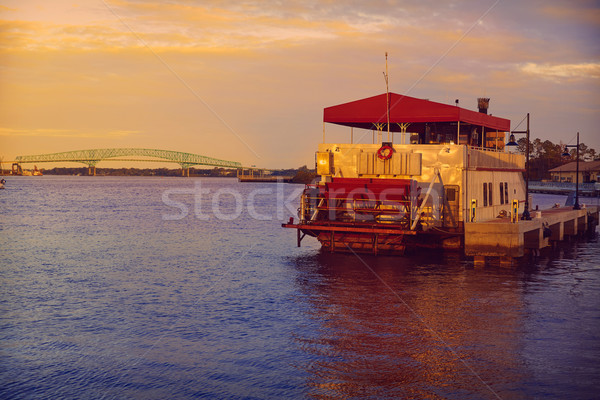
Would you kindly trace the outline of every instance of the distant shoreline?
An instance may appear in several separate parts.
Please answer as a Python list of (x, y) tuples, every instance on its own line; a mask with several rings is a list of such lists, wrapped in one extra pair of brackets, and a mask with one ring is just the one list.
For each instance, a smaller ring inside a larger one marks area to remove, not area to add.
[[(155, 177), (182, 177), (182, 169), (157, 168), (153, 169), (143, 168), (96, 168), (96, 176), (100, 177), (103, 176), (115, 177), (120, 176), (133, 176), (138, 177), (142, 176)], [(315, 170), (309, 170), (304, 166), (297, 169), (275, 170), (268, 176), (277, 177), (279, 176), (288, 178), (293, 177), (291, 181), (297, 183), (309, 183), (316, 175)], [(189, 168), (189, 177), (222, 178), (237, 178), (237, 169), (215, 167), (211, 169), (203, 169)], [(61, 168), (43, 169), (40, 170), (43, 175), (52, 176), (90, 176), (88, 167), (59, 167)], [(4, 169), (0, 171), (0, 175), (5, 176), (20, 176), (18, 175), (11, 175), (11, 170)]]

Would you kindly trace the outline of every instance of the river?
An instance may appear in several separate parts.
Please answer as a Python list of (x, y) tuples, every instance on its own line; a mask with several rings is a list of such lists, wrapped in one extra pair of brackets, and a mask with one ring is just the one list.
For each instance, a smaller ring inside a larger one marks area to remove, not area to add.
[[(2, 262), (0, 272), (0, 397), (6, 399), (160, 399), (169, 398), (272, 399), (293, 398), (338, 399), (389, 398), (412, 399), (597, 399), (600, 380), (600, 246), (596, 237), (565, 244), (534, 259), (526, 258), (514, 268), (495, 266), (474, 269), (472, 261), (451, 253), (394, 258), (322, 253), (315, 239), (305, 237), (301, 248), (296, 247), (296, 231), (280, 228), (295, 213), (301, 185), (242, 182), (223, 178), (75, 177), (42, 177), (8, 177), (6, 190), (0, 191), (0, 239)], [(534, 195), (533, 205), (546, 206), (565, 201), (562, 196)]]

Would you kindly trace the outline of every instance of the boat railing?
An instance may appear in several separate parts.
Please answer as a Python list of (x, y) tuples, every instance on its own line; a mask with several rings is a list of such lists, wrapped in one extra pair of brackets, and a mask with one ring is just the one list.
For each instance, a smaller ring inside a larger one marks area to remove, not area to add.
[(397, 224), (409, 228), (411, 221), (411, 204), (410, 199), (402, 200), (379, 200), (371, 198), (329, 198), (321, 194), (315, 195), (304, 193), (301, 199), (301, 208), (298, 213), (302, 223), (327, 222), (366, 223), (391, 224)]
[[(410, 230), (418, 207), (408, 199), (403, 201), (393, 200), (343, 199), (333, 199), (320, 195), (310, 195), (305, 193), (301, 197), (301, 206), (299, 210), (300, 222), (306, 224), (335, 224), (339, 223), (354, 224), (374, 224), (392, 227), (399, 227), (405, 230)], [(435, 211), (435, 205), (429, 203), (420, 209), (421, 213), (415, 228), (419, 230), (426, 230), (436, 224)]]
[(495, 148), (483, 147), (467, 145), (468, 148), (470, 149), (484, 151), (498, 153), (504, 153), (506, 152), (504, 148), (500, 149), (501, 148)]

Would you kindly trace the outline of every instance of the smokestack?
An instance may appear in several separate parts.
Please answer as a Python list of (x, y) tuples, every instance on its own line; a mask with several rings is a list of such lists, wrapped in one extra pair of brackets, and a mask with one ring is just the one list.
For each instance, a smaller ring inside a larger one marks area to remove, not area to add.
[(478, 109), (480, 113), (488, 114), (487, 113), (487, 111), (489, 106), (489, 102), (490, 98), (478, 98)]

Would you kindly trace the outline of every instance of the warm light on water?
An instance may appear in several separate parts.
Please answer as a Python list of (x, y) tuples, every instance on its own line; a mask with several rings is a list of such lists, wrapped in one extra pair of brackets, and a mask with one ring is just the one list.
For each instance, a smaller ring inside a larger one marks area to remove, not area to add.
[[(373, 257), (323, 253), (313, 238), (306, 238), (298, 250), (294, 231), (279, 227), (291, 216), (289, 208), (277, 202), (277, 196), (285, 202), (301, 186), (245, 183), (230, 179), (205, 179), (200, 182), (206, 193), (194, 199), (197, 179), (153, 178), (61, 177), (8, 178), (7, 189), (0, 192), (2, 267), (0, 271), (0, 398), (273, 398), (373, 398), (462, 399), (595, 398), (600, 381), (600, 246), (595, 238), (567, 244), (511, 269), (490, 266), (479, 270), (455, 254), (426, 254), (414, 257)], [(564, 201), (563, 197), (534, 196), (534, 204), (546, 205)], [(214, 206), (227, 218), (215, 218)], [(198, 218), (198, 203), (207, 219)]]

